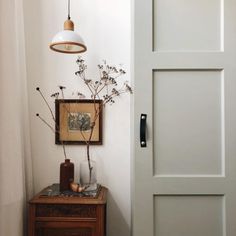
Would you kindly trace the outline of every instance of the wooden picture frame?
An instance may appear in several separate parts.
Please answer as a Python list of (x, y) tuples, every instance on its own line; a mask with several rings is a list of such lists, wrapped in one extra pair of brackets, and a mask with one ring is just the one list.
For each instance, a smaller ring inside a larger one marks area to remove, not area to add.
[(93, 118), (95, 113), (94, 106), (99, 107), (100, 105), (101, 112), (96, 120), (90, 144), (95, 145), (102, 145), (102, 100), (95, 100), (89, 99), (55, 99), (55, 108), (56, 120), (55, 131), (56, 129), (55, 136), (55, 144), (80, 145), (86, 145), (85, 139), (88, 140), (91, 130), (90, 123)]

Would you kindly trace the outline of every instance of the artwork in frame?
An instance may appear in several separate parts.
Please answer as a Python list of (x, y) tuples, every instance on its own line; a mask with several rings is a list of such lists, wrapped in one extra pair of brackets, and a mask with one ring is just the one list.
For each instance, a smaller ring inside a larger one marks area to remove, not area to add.
[(89, 140), (91, 132), (91, 124), (94, 120), (96, 109), (100, 109), (99, 115), (95, 120), (95, 124), (92, 133), (90, 144), (97, 145), (102, 145), (102, 100), (97, 100), (83, 99), (56, 99), (55, 102), (56, 124), (55, 141), (56, 144), (67, 144), (71, 145), (75, 144), (82, 145), (86, 145), (86, 141)]

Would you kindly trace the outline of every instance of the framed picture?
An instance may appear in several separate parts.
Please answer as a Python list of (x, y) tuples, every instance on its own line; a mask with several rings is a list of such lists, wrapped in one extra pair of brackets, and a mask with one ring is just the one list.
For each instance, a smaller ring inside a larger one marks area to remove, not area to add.
[(55, 102), (56, 124), (55, 141), (56, 144), (73, 144), (86, 145), (87, 139), (88, 141), (92, 131), (91, 126), (92, 122), (94, 121), (96, 109), (101, 109), (98, 117), (96, 118), (94, 127), (91, 138), (90, 144), (97, 145), (102, 145), (102, 100), (96, 100), (84, 99), (57, 99)]

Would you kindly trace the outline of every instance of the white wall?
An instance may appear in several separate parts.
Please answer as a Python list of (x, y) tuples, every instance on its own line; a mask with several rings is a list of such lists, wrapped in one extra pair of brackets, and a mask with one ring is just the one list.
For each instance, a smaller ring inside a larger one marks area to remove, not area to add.
[[(63, 152), (61, 146), (54, 145), (54, 134), (34, 115), (39, 112), (46, 120), (50, 120), (50, 115), (35, 89), (38, 85), (48, 97), (56, 90), (58, 85), (65, 85), (69, 91), (80, 85), (75, 77), (76, 65), (75, 61), (77, 56), (56, 53), (48, 49), (48, 44), (55, 33), (62, 29), (63, 23), (67, 16), (67, 0), (24, 0), (26, 42), (27, 58), (28, 88), (30, 103), (30, 120), (32, 147), (33, 168), (35, 192), (39, 191), (46, 186), (59, 181), (59, 166), (63, 159)], [(118, 99), (115, 105), (106, 107), (104, 114), (104, 145), (92, 147), (92, 156), (97, 163), (98, 173), (98, 181), (109, 189), (107, 220), (108, 236), (125, 236), (130, 234), (130, 116), (130, 96), (125, 94), (122, 98)], [(130, 74), (130, 1), (124, 0), (96, 0), (92, 1), (82, 0), (71, 0), (71, 17), (75, 24), (75, 28), (83, 37), (89, 50), (84, 55), (91, 73), (95, 76), (97, 72), (97, 65), (103, 59), (115, 65), (122, 63), (127, 72), (125, 80), (129, 80)], [(85, 146), (68, 146), (67, 151), (69, 156), (75, 164), (75, 168), (79, 166), (79, 162), (85, 158)], [(51, 103), (53, 108), (53, 100)]]

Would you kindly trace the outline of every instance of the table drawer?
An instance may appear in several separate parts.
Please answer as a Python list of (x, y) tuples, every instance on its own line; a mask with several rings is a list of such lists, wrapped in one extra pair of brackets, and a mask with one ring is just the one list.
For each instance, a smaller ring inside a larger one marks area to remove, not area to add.
[(75, 229), (67, 228), (63, 229), (49, 228), (41, 228), (36, 231), (36, 236), (91, 236), (95, 235), (92, 228), (79, 228)]
[(96, 209), (97, 209), (96, 205), (88, 205), (60, 204), (38, 204), (36, 207), (36, 217), (67, 217), (96, 218)]

